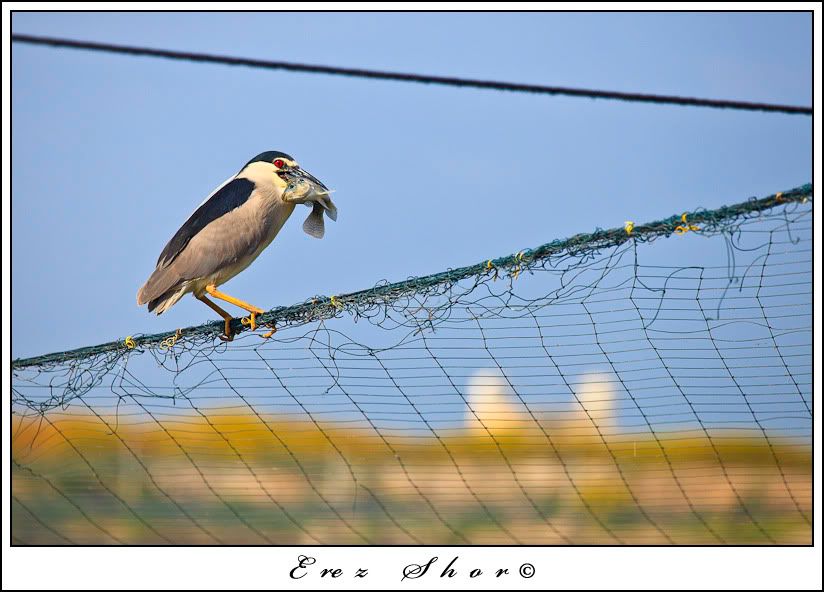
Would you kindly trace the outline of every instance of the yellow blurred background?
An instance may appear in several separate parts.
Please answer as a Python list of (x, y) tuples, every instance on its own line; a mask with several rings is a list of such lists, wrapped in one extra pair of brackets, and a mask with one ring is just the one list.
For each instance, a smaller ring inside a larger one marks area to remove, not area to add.
[(464, 425), (422, 434), (374, 427), (367, 422), (346, 425), (289, 419), (241, 407), (231, 414), (197, 409), (162, 417), (149, 412), (103, 415), (81, 401), (43, 415), (13, 416), (13, 483), (12, 538), (18, 544), (467, 544), (773, 544), (809, 544), (811, 540), (811, 449), (804, 440), (766, 438), (755, 430), (725, 430), (723, 436), (696, 429), (644, 435), (624, 433), (613, 418), (615, 403), (602, 375), (593, 374), (577, 388), (575, 405), (556, 417), (535, 416), (496, 373), (484, 370), (471, 379)]

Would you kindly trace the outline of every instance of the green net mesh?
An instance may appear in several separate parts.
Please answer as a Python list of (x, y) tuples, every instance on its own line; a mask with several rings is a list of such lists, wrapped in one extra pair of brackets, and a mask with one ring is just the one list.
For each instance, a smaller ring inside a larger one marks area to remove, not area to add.
[(810, 543), (812, 391), (812, 185), (710, 211), (698, 210), (657, 222), (583, 234), (471, 266), (337, 296), (321, 296), (266, 312), (256, 333), (236, 321), (239, 334), (231, 344), (219, 341), (221, 322), (12, 362), (12, 539), (18, 544), (172, 544), (483, 543), (576, 544), (609, 543)]

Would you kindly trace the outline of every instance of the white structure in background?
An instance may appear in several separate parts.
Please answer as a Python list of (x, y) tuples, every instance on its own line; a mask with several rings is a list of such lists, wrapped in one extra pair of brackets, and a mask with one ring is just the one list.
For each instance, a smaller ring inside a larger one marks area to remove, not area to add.
[(519, 429), (533, 422), (526, 407), (520, 400), (507, 380), (500, 370), (487, 368), (475, 371), (468, 381), (467, 396), (467, 408), (465, 414), (465, 428), (493, 434)]
[(599, 430), (605, 435), (612, 433), (614, 428), (617, 424), (617, 417), (619, 412), (616, 399), (617, 387), (617, 379), (614, 375), (606, 373), (593, 373), (582, 376), (579, 383), (572, 385), (577, 400), (573, 401), (573, 425), (577, 428), (595, 433)]

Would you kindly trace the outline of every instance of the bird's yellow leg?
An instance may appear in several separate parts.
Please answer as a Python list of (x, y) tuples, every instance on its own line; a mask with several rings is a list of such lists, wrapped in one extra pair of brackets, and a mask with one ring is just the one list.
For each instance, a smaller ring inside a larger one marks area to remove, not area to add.
[(220, 336), (221, 339), (225, 341), (233, 341), (233, 334), (230, 325), (233, 317), (227, 312), (204, 296), (199, 296), (195, 295), (196, 298), (207, 305), (224, 319), (225, 326), (224, 329), (224, 336)]
[(212, 296), (230, 303), (242, 308), (250, 313), (248, 324), (252, 330), (256, 330), (256, 315), (265, 313), (265, 311), (248, 303), (218, 291), (214, 285), (206, 286), (206, 291)]

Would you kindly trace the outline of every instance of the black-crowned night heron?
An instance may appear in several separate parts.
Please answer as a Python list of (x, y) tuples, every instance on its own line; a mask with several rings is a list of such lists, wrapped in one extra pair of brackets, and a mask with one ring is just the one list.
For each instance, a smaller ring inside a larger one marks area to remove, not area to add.
[(268, 151), (258, 155), (211, 193), (175, 234), (160, 254), (155, 270), (137, 294), (137, 305), (149, 304), (147, 310), (162, 314), (189, 292), (224, 318), (225, 326), (223, 340), (231, 340), (233, 336), (230, 325), (233, 316), (205, 297), (205, 293), (249, 311), (248, 323), (254, 331), (256, 325), (256, 315), (264, 313), (262, 309), (218, 291), (217, 287), (226, 282), (249, 266), (273, 240), (298, 204), (307, 204), (313, 209), (302, 226), (306, 233), (319, 239), (324, 235), (323, 212), (333, 220), (337, 218), (337, 211), (329, 196), (330, 191), (317, 179), (299, 167), (290, 155), (276, 151)]

